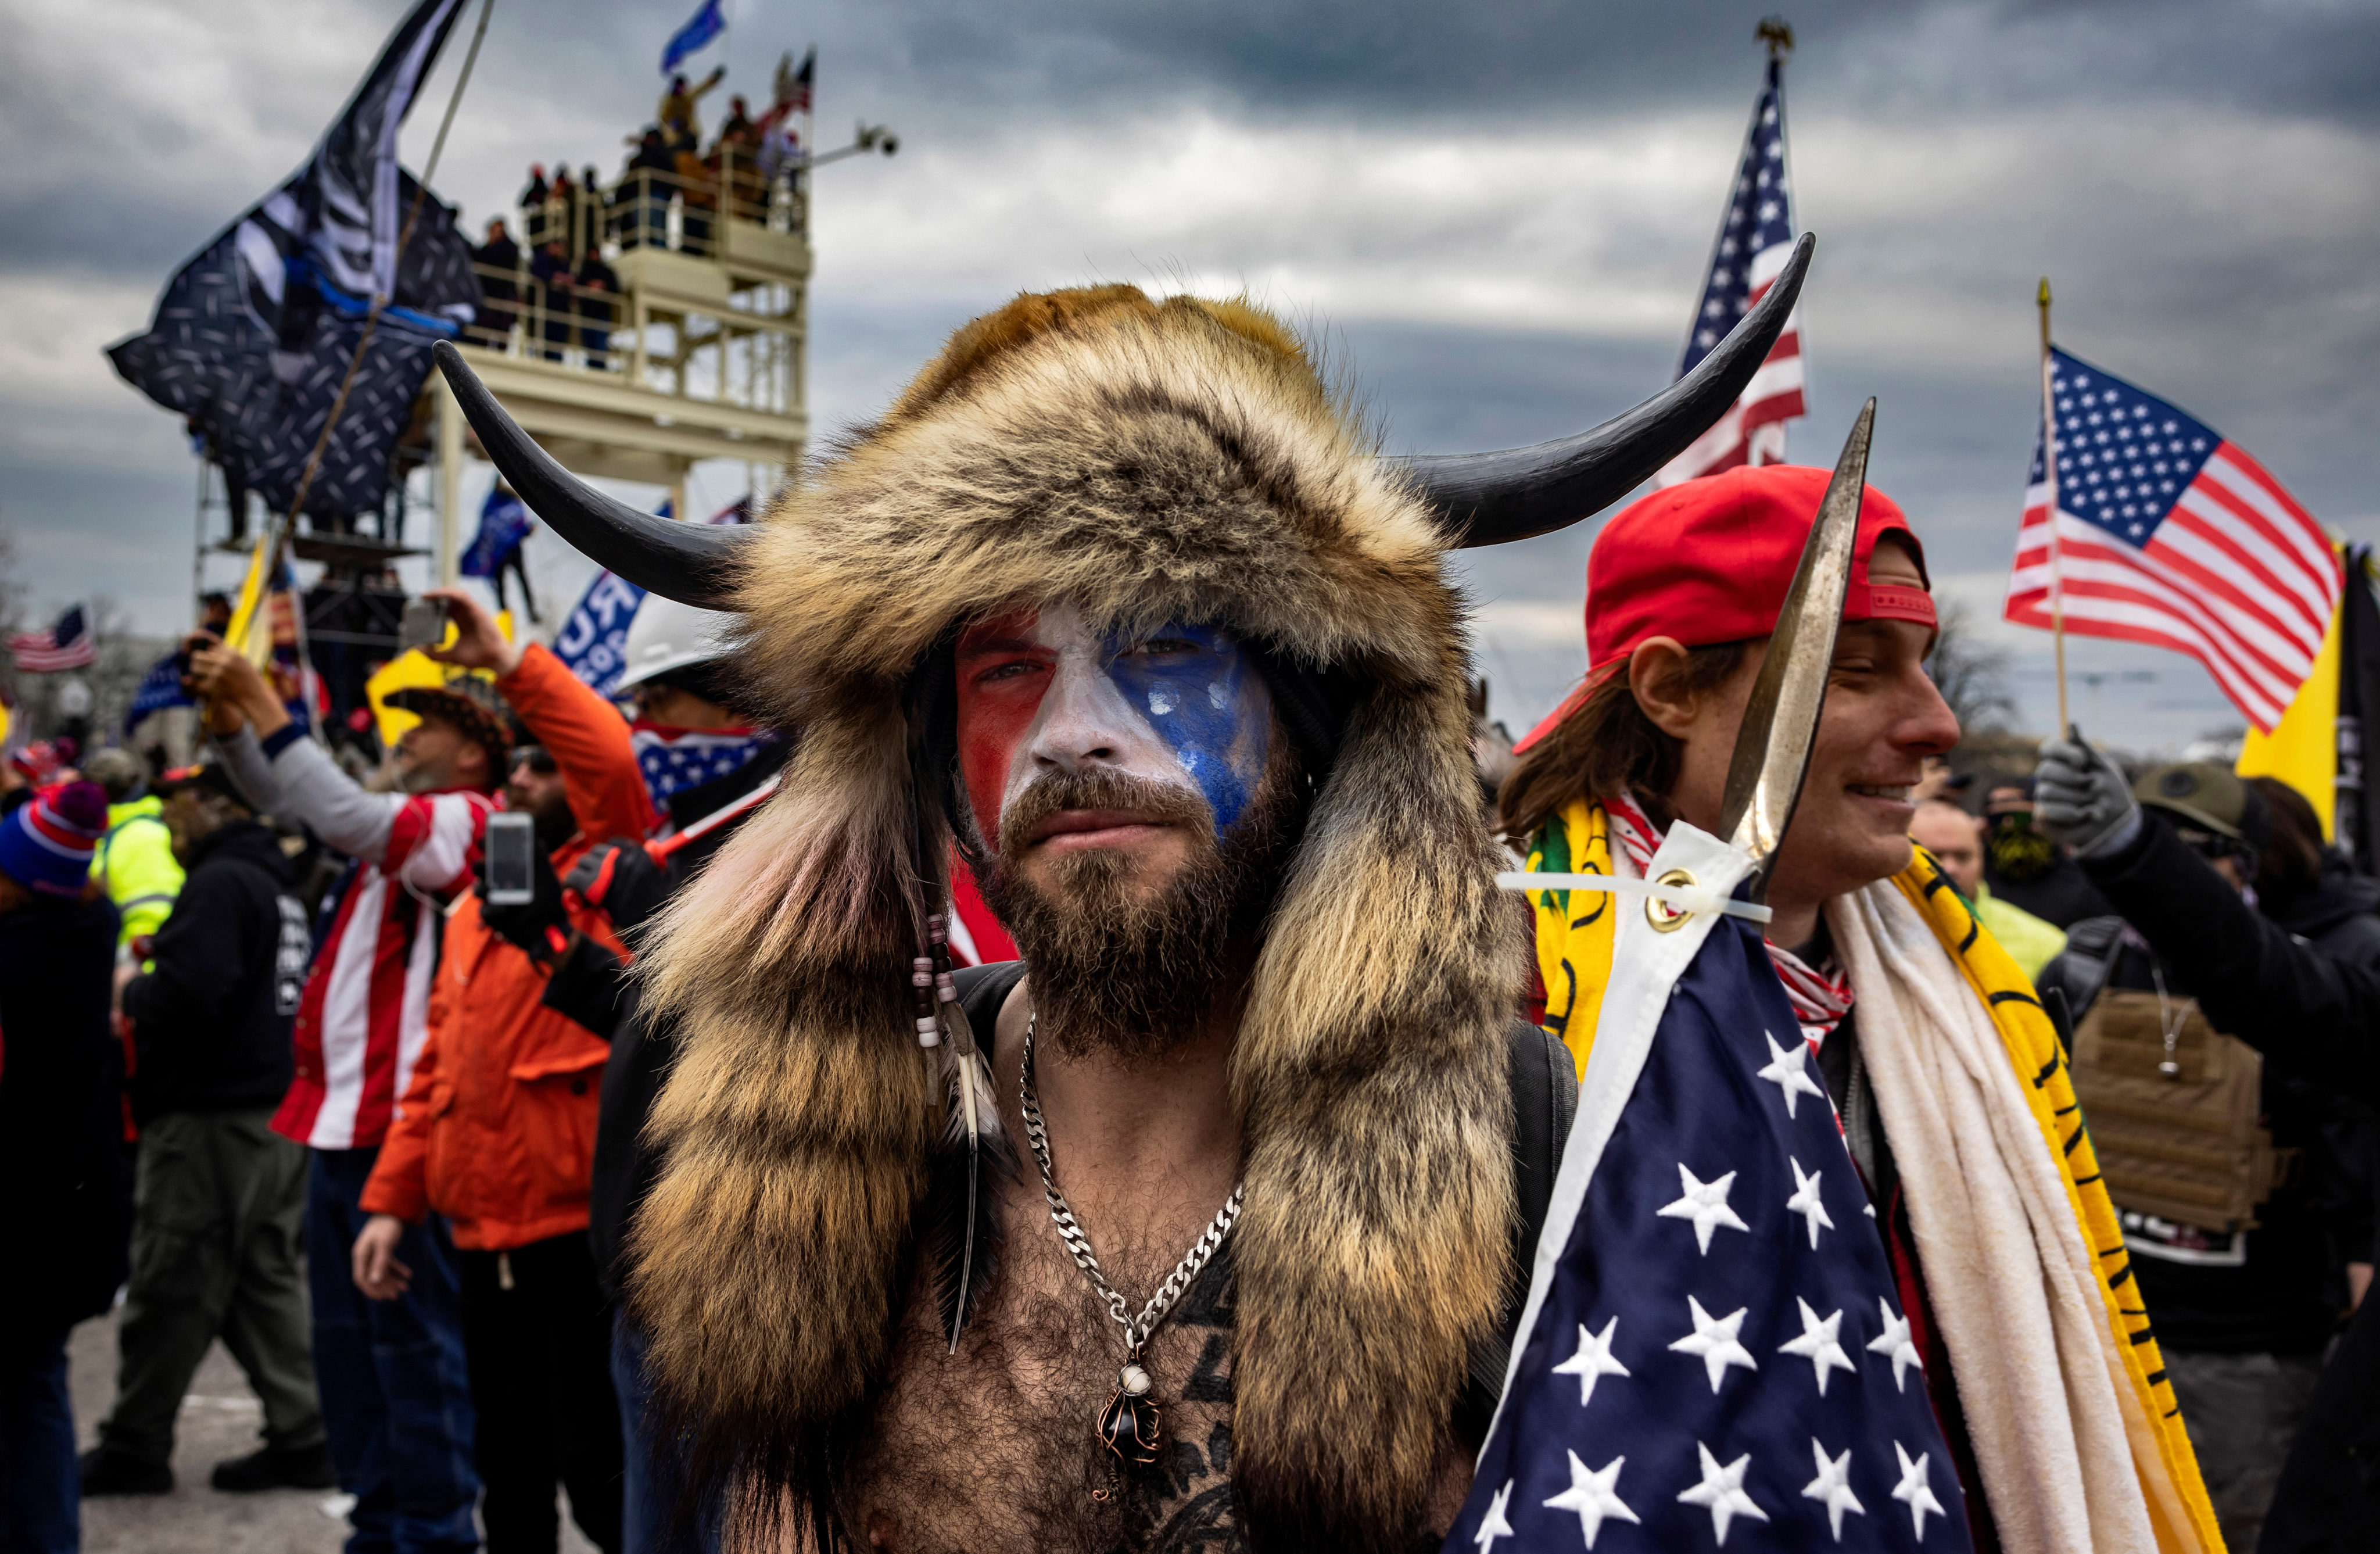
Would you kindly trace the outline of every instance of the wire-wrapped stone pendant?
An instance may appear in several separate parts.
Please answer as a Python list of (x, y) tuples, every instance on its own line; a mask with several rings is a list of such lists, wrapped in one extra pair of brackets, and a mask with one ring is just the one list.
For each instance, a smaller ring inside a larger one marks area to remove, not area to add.
[(1116, 1456), (1141, 1465), (1155, 1463), (1160, 1439), (1160, 1410), (1150, 1393), (1152, 1383), (1146, 1370), (1135, 1361), (1128, 1361), (1120, 1371), (1117, 1388), (1099, 1415), (1098, 1431), (1102, 1444)]

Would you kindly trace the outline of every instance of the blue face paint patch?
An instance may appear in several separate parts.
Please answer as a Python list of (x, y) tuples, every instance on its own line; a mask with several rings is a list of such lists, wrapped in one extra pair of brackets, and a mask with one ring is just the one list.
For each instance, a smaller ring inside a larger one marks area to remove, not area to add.
[(1268, 752), (1269, 709), (1263, 686), (1239, 645), (1220, 627), (1168, 624), (1130, 643), (1111, 639), (1107, 672), (1131, 704), (1148, 709), (1150, 726), (1168, 743), (1213, 810), (1219, 832), (1227, 830), (1245, 809), (1264, 771)]

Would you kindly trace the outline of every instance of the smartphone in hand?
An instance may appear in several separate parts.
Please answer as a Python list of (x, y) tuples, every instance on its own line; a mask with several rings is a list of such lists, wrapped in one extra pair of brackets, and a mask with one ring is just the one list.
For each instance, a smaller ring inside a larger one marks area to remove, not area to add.
[(486, 873), (486, 902), (492, 906), (528, 905), (535, 898), (534, 857), (536, 845), (533, 816), (522, 811), (501, 811), (488, 817), (483, 842)]
[(418, 648), (435, 648), (443, 644), (448, 622), (448, 605), (446, 601), (416, 597), (406, 603), (401, 616), (399, 644), (401, 651)]

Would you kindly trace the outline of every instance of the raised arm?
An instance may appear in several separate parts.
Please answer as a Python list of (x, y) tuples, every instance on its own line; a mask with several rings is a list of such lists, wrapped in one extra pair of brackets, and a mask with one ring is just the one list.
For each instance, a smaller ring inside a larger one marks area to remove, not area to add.
[(191, 678), (200, 695), (209, 702), (209, 726), (237, 783), (260, 809), (284, 821), (303, 824), (331, 847), (372, 862), (380, 861), (405, 795), (369, 793), (337, 767), (325, 750), (298, 729), (278, 698), (247, 659), (219, 645), (193, 647)]
[(457, 633), (454, 644), (429, 652), (437, 661), (494, 672), (497, 688), (529, 735), (553, 756), (579, 831), (590, 838), (646, 835), (656, 820), (635, 756), (626, 724), (614, 708), (577, 677), (543, 646), (506, 642), (483, 605), (460, 589), (436, 589), (424, 596), (445, 601)]

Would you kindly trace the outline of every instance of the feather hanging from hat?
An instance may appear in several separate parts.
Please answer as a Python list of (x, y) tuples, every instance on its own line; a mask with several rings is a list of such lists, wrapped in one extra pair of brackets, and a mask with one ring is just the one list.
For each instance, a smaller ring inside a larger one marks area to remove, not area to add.
[[(1019, 1164), (1001, 1120), (988, 1058), (957, 996), (950, 957), (947, 912), (925, 912), (912, 974), (919, 1042), (935, 1049), (948, 1117), (931, 1162), (924, 1242), (932, 1261), (941, 1329), (953, 1352), (967, 1320), (988, 1292), (997, 1269), (999, 1235), (988, 1171), (1017, 1179)], [(931, 866), (936, 831), (920, 812), (917, 832), (917, 877), (925, 890), (937, 891), (945, 875)]]

